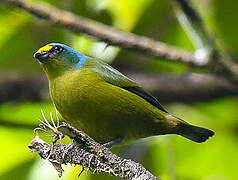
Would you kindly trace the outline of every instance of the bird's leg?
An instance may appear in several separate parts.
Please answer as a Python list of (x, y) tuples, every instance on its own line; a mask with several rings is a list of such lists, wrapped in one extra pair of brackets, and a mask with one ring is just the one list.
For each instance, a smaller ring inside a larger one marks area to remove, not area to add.
[(119, 144), (123, 141), (124, 138), (120, 137), (121, 138), (118, 138), (109, 142), (108, 142), (102, 145), (105, 147), (110, 149), (112, 146)]
[(78, 177), (79, 178), (84, 171), (85, 169), (82, 165), (82, 169), (79, 174)]

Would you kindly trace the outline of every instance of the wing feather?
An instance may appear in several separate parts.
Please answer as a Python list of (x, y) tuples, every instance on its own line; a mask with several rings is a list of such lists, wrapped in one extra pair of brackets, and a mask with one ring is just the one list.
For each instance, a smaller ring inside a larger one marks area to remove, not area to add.
[(102, 61), (94, 60), (94, 64), (93, 68), (91, 67), (96, 73), (99, 73), (100, 77), (102, 77), (104, 80), (112, 85), (116, 86), (135, 94), (139, 96), (148, 102), (162, 111), (168, 113), (159, 102), (157, 99), (147, 92), (135, 82), (124, 75), (112, 67)]

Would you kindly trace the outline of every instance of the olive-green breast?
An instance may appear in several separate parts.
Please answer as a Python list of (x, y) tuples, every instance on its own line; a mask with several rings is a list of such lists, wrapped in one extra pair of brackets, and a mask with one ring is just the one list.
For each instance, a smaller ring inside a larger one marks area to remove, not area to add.
[(57, 77), (54, 81), (50, 82), (50, 89), (51, 97), (58, 110), (66, 121), (77, 128), (82, 130), (96, 140), (100, 142), (107, 142), (120, 137), (125, 137), (127, 140), (140, 138), (158, 134), (159, 127), (158, 118), (163, 122), (164, 116), (158, 109), (137, 95), (126, 90), (106, 82), (96, 73), (89, 68), (82, 68), (75, 72), (67, 72), (61, 76)]

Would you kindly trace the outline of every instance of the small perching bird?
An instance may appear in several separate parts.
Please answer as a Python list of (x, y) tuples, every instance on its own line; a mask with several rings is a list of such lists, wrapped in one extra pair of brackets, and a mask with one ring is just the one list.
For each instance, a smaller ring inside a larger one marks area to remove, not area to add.
[(33, 56), (38, 59), (48, 78), (49, 82), (50, 96), (56, 108), (66, 122), (84, 132), (100, 143), (115, 142), (122, 139), (125, 142), (155, 135), (173, 134), (177, 134), (199, 143), (206, 141), (210, 137), (214, 135), (214, 132), (208, 129), (191, 125), (183, 120), (176, 117), (167, 112), (161, 105), (157, 99), (145, 91), (142, 87), (119, 72), (107, 64), (97, 59), (86, 56), (65, 45), (57, 43), (50, 43), (37, 51)]

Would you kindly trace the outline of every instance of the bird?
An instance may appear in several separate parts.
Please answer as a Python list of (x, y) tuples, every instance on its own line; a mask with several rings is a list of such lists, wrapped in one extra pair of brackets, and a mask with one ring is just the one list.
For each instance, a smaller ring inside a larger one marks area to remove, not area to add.
[(147, 92), (137, 83), (121, 73), (105, 62), (99, 59), (87, 56), (66, 45), (58, 43), (49, 43), (34, 53), (34, 57), (38, 60), (48, 78), (50, 96), (53, 103), (65, 122), (82, 131), (101, 144), (106, 144), (110, 147), (116, 144), (121, 144), (152, 136), (171, 134), (179, 135), (198, 143), (204, 142), (210, 137), (214, 135), (214, 131), (193, 125), (169, 113), (154, 96)]

